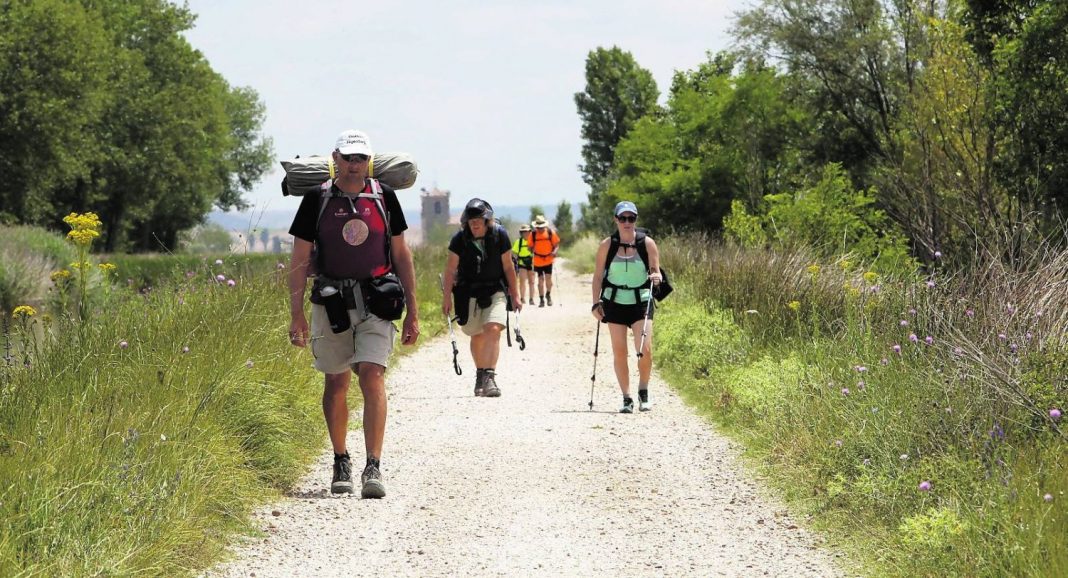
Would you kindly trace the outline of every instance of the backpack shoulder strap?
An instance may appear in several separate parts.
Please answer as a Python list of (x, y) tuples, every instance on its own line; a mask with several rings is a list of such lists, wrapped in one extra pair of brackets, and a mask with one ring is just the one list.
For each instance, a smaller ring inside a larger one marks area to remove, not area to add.
[(644, 231), (636, 231), (635, 246), (636, 250), (647, 270), (649, 269), (649, 261), (648, 252), (646, 244), (646, 240), (647, 236)]

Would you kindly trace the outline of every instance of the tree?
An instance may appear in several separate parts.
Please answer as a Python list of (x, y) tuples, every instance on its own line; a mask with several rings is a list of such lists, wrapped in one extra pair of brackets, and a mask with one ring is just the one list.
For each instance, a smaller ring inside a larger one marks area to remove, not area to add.
[(40, 2), (9, 2), (0, 6), (0, 28), (6, 33), (0, 51), (0, 162), (6, 177), (0, 185), (0, 201), (13, 220), (59, 228), (63, 214), (92, 210), (104, 220), (103, 250), (175, 248), (179, 232), (200, 224), (213, 205), (222, 209), (245, 207), (240, 197), (269, 167), (271, 142), (257, 135), (265, 112), (254, 91), (246, 88), (232, 89), (182, 36), (195, 19), (188, 9), (163, 0), (44, 0)]
[(562, 200), (556, 209), (556, 214), (553, 220), (556, 230), (560, 237), (560, 241), (563, 246), (567, 246), (575, 241), (574, 225), (570, 201)]
[(529, 209), (530, 213), (530, 217), (529, 221), (532, 222), (539, 216), (544, 216), (545, 212), (541, 205), (531, 205)]
[(597, 199), (614, 164), (616, 145), (621, 141), (640, 119), (656, 111), (659, 92), (651, 73), (638, 65), (631, 54), (613, 46), (610, 50), (599, 47), (588, 54), (586, 62), (586, 87), (584, 92), (576, 93), (574, 98), (582, 124), (581, 135), (585, 142), (582, 148), (584, 163), (580, 168), (584, 180), (591, 188), (590, 205), (597, 206)]

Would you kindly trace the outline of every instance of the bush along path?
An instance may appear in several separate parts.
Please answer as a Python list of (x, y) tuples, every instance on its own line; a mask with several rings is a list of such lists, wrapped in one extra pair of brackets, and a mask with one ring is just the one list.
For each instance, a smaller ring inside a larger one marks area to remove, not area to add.
[[(465, 337), (457, 333), (463, 376), (454, 374), (448, 335), (438, 336), (388, 371), (389, 415), (382, 466), (388, 493), (382, 501), (332, 496), (328, 491), (332, 456), (327, 447), (307, 475), (281, 502), (263, 507), (255, 515), (262, 534), (235, 546), (233, 560), (210, 571), (209, 576), (346, 576), (368, 573), (379, 575), (510, 575), (835, 576), (842, 572), (819, 538), (806, 530), (739, 464), (737, 448), (681, 402), (654, 373), (651, 412), (617, 414), (621, 401), (613, 372), (607, 332), (603, 329), (593, 410), (588, 409), (595, 324), (589, 313), (589, 280), (564, 270), (553, 295), (556, 306), (524, 309), (521, 320), (526, 349), (502, 347), (497, 380), (502, 398), (475, 398), (472, 393), (475, 376)], [(349, 441), (355, 464), (362, 464), (362, 433), (353, 429)], [(632, 384), (636, 382), (636, 367), (631, 353)]]

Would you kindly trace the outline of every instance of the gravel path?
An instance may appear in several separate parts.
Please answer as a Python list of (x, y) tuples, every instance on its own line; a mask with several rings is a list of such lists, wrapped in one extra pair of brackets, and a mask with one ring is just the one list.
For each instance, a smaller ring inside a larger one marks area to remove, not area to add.
[[(800, 528), (739, 464), (735, 447), (692, 411), (653, 374), (651, 413), (617, 414), (620, 398), (612, 371), (607, 332), (603, 329), (593, 412), (588, 410), (594, 324), (588, 313), (589, 280), (564, 271), (552, 307), (525, 309), (521, 319), (527, 350), (502, 347), (498, 381), (504, 395), (498, 399), (472, 397), (475, 370), (467, 352), (467, 338), (456, 331), (464, 376), (454, 375), (447, 335), (430, 341), (387, 373), (390, 403), (383, 466), (388, 495), (384, 500), (360, 500), (358, 496), (334, 498), (328, 492), (332, 456), (328, 447), (303, 481), (280, 503), (264, 507), (255, 515), (267, 537), (250, 539), (237, 547), (234, 561), (213, 570), (209, 576), (439, 576), (443, 575), (638, 576), (840, 576), (832, 554), (817, 546), (821, 539)], [(357, 476), (363, 462), (362, 432), (351, 431), (349, 441)]]

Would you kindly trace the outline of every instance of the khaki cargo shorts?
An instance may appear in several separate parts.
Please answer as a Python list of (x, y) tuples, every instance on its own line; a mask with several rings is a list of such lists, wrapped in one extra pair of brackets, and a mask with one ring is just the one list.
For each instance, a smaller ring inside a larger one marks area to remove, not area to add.
[(475, 298), (470, 298), (468, 322), (461, 327), (463, 333), (469, 336), (473, 336), (482, 333), (485, 325), (489, 323), (497, 323), (504, 327), (507, 322), (507, 304), (506, 295), (502, 290), (492, 295), (490, 307), (484, 309), (478, 308)]
[(314, 367), (323, 373), (332, 374), (342, 373), (351, 368), (355, 371), (357, 363), (368, 362), (387, 367), (389, 357), (393, 348), (396, 330), (393, 323), (366, 312), (359, 286), (353, 288), (356, 295), (357, 308), (348, 310), (351, 324), (349, 329), (340, 333), (332, 333), (324, 306), (312, 304), (311, 335), (311, 350), (315, 360)]

